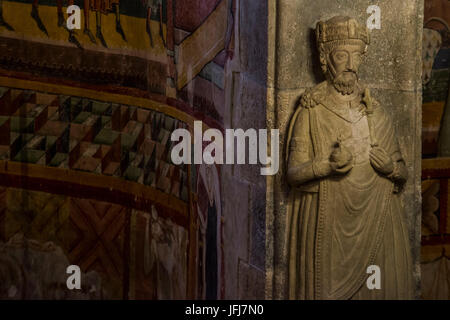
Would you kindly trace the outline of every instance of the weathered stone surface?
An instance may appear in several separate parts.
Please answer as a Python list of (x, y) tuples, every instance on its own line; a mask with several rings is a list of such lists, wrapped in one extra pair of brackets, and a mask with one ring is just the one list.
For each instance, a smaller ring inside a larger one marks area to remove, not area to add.
[[(277, 44), (278, 50), (277, 61), (277, 82), (276, 87), (282, 89), (293, 89), (302, 86), (310, 87), (317, 83), (322, 77), (319, 64), (316, 58), (317, 53), (314, 41), (314, 29), (317, 21), (330, 18), (335, 15), (350, 15), (361, 23), (365, 23), (369, 16), (366, 12), (368, 6), (372, 4), (365, 1), (340, 0), (336, 1), (303, 1), (278, 1), (276, 9), (279, 18), (277, 22)], [(421, 47), (421, 32), (423, 17), (423, 1), (393, 1), (385, 0), (375, 3), (381, 8), (381, 30), (374, 29), (371, 33), (371, 42), (367, 59), (361, 69), (361, 78), (370, 81), (369, 85), (385, 88), (392, 88), (406, 90), (414, 90), (420, 82), (421, 62), (418, 52)], [(372, 65), (378, 66), (373, 70)]]
[(224, 269), (226, 285), (225, 299), (232, 299), (237, 297), (238, 293), (238, 262), (240, 258), (248, 261), (249, 253), (249, 217), (250, 213), (248, 206), (250, 196), (248, 183), (243, 183), (233, 178), (231, 166), (224, 166), (222, 172), (222, 182), (223, 186), (227, 187), (226, 192), (222, 193), (224, 224), (223, 225), (223, 237), (226, 244), (224, 247)]
[(252, 265), (240, 260), (239, 263), (239, 299), (246, 300), (260, 300), (264, 299), (264, 271)]
[(390, 114), (394, 121), (401, 150), (407, 165), (409, 178), (403, 195), (403, 202), (410, 232), (409, 236), (413, 251), (412, 252), (415, 270), (414, 274), (416, 279), (417, 290), (416, 292), (419, 296), (420, 288), (420, 267), (421, 225), (421, 142), (421, 96), (420, 92), (412, 92), (381, 89), (372, 89), (373, 95), (385, 108)]
[[(258, 136), (258, 129), (266, 129), (266, 112), (265, 108), (266, 104), (266, 94), (267, 88), (249, 77), (248, 73), (241, 73), (240, 76), (238, 89), (235, 104), (236, 102), (236, 108), (233, 115), (233, 129), (241, 129), (245, 131), (249, 129), (255, 130)], [(248, 154), (247, 152), (246, 164), (234, 166), (234, 173), (242, 180), (261, 185), (265, 184), (265, 179), (261, 176), (260, 171), (261, 166), (259, 164), (248, 164)], [(246, 142), (248, 146), (248, 140)]]
[[(222, 181), (224, 228), (224, 272), (226, 284), (225, 299), (233, 299), (244, 297), (249, 299), (264, 298), (265, 241), (266, 177), (260, 175), (260, 165), (223, 165), (221, 173)], [(261, 129), (266, 128), (267, 92), (267, 23), (268, 9), (265, 1), (238, 1), (235, 17), (238, 21), (235, 28), (234, 58), (227, 66), (225, 76), (225, 90), (224, 129)]]
[(265, 224), (266, 190), (265, 185), (252, 188), (251, 193), (251, 203), (250, 208), (252, 213), (251, 218), (251, 235), (252, 233), (250, 248), (250, 263), (254, 265), (259, 269), (264, 270), (265, 266)]
[(266, 1), (240, 1), (240, 30), (239, 28), (240, 34), (240, 58), (243, 70), (248, 74), (248, 76), (265, 86), (267, 77), (267, 59), (268, 55), (267, 36), (267, 18), (268, 16), (267, 11), (268, 9)]
[[(420, 218), (420, 169), (421, 150), (420, 137), (421, 111), (421, 35), (423, 15), (423, 1), (394, 2), (385, 0), (377, 2), (381, 10), (381, 30), (373, 30), (367, 57), (361, 68), (360, 78), (370, 88), (373, 95), (390, 113), (397, 131), (402, 151), (408, 164), (409, 180), (405, 190), (403, 202), (407, 212), (417, 288), (416, 296), (419, 296)], [(365, 12), (369, 4), (363, 1), (340, 0), (334, 1), (318, 0), (320, 1), (269, 1), (269, 14), (269, 50), (268, 83), (272, 88), (268, 89), (267, 123), (271, 128), (280, 128), (280, 151), (284, 149), (286, 126), (296, 105), (298, 98), (305, 88), (311, 87), (323, 80), (318, 60), (312, 31), (317, 21), (327, 19), (339, 14), (352, 16), (364, 23), (370, 15)], [(285, 220), (287, 189), (284, 175), (285, 169), (281, 164), (279, 175), (268, 178), (266, 214), (266, 298), (282, 299), (286, 297), (286, 225)]]

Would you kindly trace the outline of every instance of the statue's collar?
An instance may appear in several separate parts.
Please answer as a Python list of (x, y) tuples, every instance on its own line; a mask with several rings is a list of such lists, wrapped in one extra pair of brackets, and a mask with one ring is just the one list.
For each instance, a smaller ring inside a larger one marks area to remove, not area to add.
[[(321, 92), (315, 95), (314, 100), (319, 104), (323, 105), (325, 108), (334, 113), (341, 118), (349, 122), (354, 123), (360, 120), (364, 116), (364, 112), (362, 112), (362, 108), (364, 108), (363, 99), (363, 91), (359, 86), (357, 87), (358, 93), (355, 98), (346, 102), (344, 101), (340, 101), (335, 97), (329, 93), (327, 86), (324, 86), (321, 91)], [(350, 108), (351, 109), (360, 111), (358, 112), (350, 112)]]

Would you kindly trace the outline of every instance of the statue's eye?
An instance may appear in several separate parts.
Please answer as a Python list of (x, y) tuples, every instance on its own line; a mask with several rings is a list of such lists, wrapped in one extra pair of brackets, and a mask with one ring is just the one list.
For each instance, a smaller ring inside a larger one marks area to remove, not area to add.
[(347, 54), (344, 52), (337, 52), (334, 57), (335, 57), (336, 60), (339, 61), (345, 60), (347, 58)]

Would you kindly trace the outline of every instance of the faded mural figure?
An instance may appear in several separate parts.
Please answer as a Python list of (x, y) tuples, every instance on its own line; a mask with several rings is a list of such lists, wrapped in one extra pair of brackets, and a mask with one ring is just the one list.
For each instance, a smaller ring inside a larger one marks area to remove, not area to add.
[(96, 272), (92, 271), (82, 274), (83, 284), (81, 290), (67, 290), (66, 282), (67, 278), (66, 268), (71, 264), (61, 248), (57, 246), (52, 242), (42, 242), (25, 238), (22, 234), (16, 234), (6, 243), (0, 242), (0, 299), (5, 300), (38, 300), (42, 299), (49, 300), (59, 300), (74, 299), (78, 300), (99, 299), (105, 298), (100, 275)]
[(90, 0), (83, 0), (83, 4), (84, 20), (84, 28), (83, 33), (88, 36), (91, 42), (95, 44), (96, 44), (96, 40), (89, 27), (90, 23), (89, 22), (89, 4)]
[(13, 27), (6, 22), (3, 16), (3, 0), (0, 0), (0, 27), (4, 27), (10, 31), (14, 31)]
[[(90, 11), (94, 11), (96, 14), (96, 36), (104, 47), (107, 47), (107, 44), (102, 33), (102, 14), (108, 14), (110, 11), (115, 13), (116, 32), (120, 34), (124, 41), (126, 41), (126, 37), (120, 22), (120, 0), (83, 0), (84, 20), (84, 34), (88, 35), (91, 42), (96, 43), (96, 40), (89, 28), (89, 17)], [(57, 18), (58, 16), (57, 26), (66, 28), (69, 33), (69, 41), (81, 48), (81, 43), (76, 39), (74, 30), (68, 30), (66, 24), (63, 12), (63, 0), (57, 0)], [(48, 36), (49, 36), (47, 29), (40, 17), (39, 12), (39, 0), (33, 0), (31, 14), (32, 18), (36, 21), (38, 28)], [(68, 0), (68, 6), (73, 5), (75, 0)]]
[(33, 0), (32, 2), (32, 6), (31, 17), (35, 20), (38, 27), (38, 28), (48, 36), (49, 36), (48, 32), (45, 26), (40, 17), (39, 12), (39, 0)]
[(199, 169), (199, 175), (197, 189), (199, 195), (207, 195), (207, 199), (205, 196), (206, 203), (199, 199), (198, 210), (200, 237), (199, 242), (203, 243), (201, 252), (199, 252), (199, 264), (200, 268), (199, 277), (199, 288), (201, 288), (201, 292), (199, 292), (199, 298), (205, 298), (211, 300), (220, 298), (220, 294), (221, 254), (221, 211), (219, 178), (217, 170), (214, 165), (201, 165)]
[[(102, 31), (102, 14), (107, 14), (110, 12), (114, 11), (115, 15), (116, 27), (116, 32), (120, 34), (124, 41), (126, 41), (126, 37), (120, 22), (120, 0), (88, 0), (89, 4), (84, 7), (86, 17), (85, 21), (89, 20), (88, 18), (90, 9), (96, 13), (96, 35), (104, 47), (107, 47), (107, 44), (103, 36)], [(89, 26), (85, 24), (85, 30), (89, 30)]]
[(182, 228), (160, 218), (156, 209), (152, 206), (152, 213), (146, 217), (147, 220), (145, 234), (144, 257), (144, 270), (147, 275), (154, 271), (157, 284), (156, 289), (156, 294), (157, 298), (162, 300), (171, 299), (186, 299), (186, 264), (187, 258), (186, 254), (187, 246), (187, 232)]
[[(39, 0), (33, 0), (32, 4), (32, 8), (31, 15), (32, 17), (36, 22), (40, 30), (46, 34), (48, 37), (48, 32), (45, 26), (40, 17), (39, 12)], [(58, 19), (57, 23), (58, 27), (62, 27), (65, 26), (65, 20), (62, 8), (63, 8), (63, 0), (56, 0), (57, 6), (57, 15)], [(68, 4), (69, 6), (74, 4), (74, 0), (68, 0)]]
[[(413, 299), (412, 261), (406, 221), (401, 202), (400, 193), (407, 178), (407, 170), (399, 146), (393, 124), (386, 110), (370, 96), (369, 90), (364, 88), (358, 78), (358, 69), (369, 44), (369, 31), (352, 18), (338, 16), (317, 24), (316, 35), (322, 69), (326, 76), (326, 80), (303, 94), (300, 105), (293, 117), (288, 134), (288, 159), (287, 178), (291, 188), (288, 217), (290, 232), (288, 239), (289, 254), (288, 267), (290, 299)], [(381, 271), (381, 290), (369, 290), (366, 285), (368, 276), (366, 272), (369, 265), (378, 265)]]
[[(75, 35), (75, 31), (67, 29), (66, 23), (63, 12), (63, 0), (56, 0), (57, 4), (57, 18), (58, 16), (57, 25), (59, 27), (64, 27), (68, 31), (69, 35), (68, 41), (74, 44), (81, 49), (81, 45)], [(36, 22), (39, 29), (48, 36), (49, 36), (47, 29), (41, 19), (39, 13), (39, 0), (33, 0), (32, 7), (31, 16)], [(68, 6), (69, 6), (74, 4), (74, 0), (68, 0)]]
[(163, 17), (162, 0), (141, 0), (146, 10), (146, 32), (148, 33), (150, 41), (151, 47), (155, 47), (154, 46), (151, 30), (151, 16), (153, 12), (159, 12), (159, 33), (163, 43), (165, 47), (166, 45), (163, 33)]
[[(15, 45), (2, 55), (2, 62), (7, 68), (9, 81), (0, 88), (0, 94), (6, 102), (5, 113), (12, 117), (15, 112), (26, 120), (14, 128), (4, 125), (1, 129), (9, 134), (1, 141), (0, 155), (5, 162), (15, 157), (14, 165), (35, 165), (46, 172), (47, 179), (59, 179), (58, 172), (64, 170), (77, 177), (79, 172), (92, 175), (92, 179), (82, 179), (84, 183), (96, 183), (89, 199), (82, 199), (65, 175), (63, 189), (52, 183), (49, 195), (63, 193), (64, 207), (49, 205), (47, 210), (18, 210), (24, 217), (0, 210), (0, 219), (6, 228), (0, 228), (0, 239), (6, 242), (19, 225), (30, 239), (54, 241), (64, 251), (53, 253), (30, 250), (29, 259), (21, 260), (21, 254), (33, 245), (29, 242), (16, 250), (5, 244), (7, 254), (0, 254), (0, 296), (14, 298), (70, 298), (65, 285), (66, 273), (62, 266), (72, 263), (95, 270), (91, 286), (83, 287), (83, 298), (105, 298), (153, 297), (161, 299), (182, 299), (195, 296), (195, 281), (196, 263), (201, 260), (202, 297), (220, 298), (224, 288), (220, 185), (217, 167), (204, 167), (199, 177), (204, 191), (199, 194), (204, 202), (199, 207), (201, 226), (200, 237), (206, 245), (198, 252), (182, 217), (189, 215), (188, 185), (190, 178), (186, 165), (179, 169), (168, 161), (166, 141), (174, 127), (190, 127), (181, 112), (179, 119), (167, 114), (162, 101), (168, 97), (168, 76), (172, 79), (170, 103), (178, 105), (177, 72), (174, 63), (173, 33), (175, 22), (175, 1), (171, 11), (166, 13), (166, 3), (161, 0), (146, 1), (145, 9), (142, 0), (127, 1), (59, 0), (0, 0), (0, 11), (18, 32), (12, 36), (3, 27), (5, 43)], [(223, 37), (226, 21), (223, 8), (228, 1), (219, 1), (220, 7), (201, 14), (209, 28), (202, 28), (200, 37), (191, 42), (195, 46), (209, 45), (208, 33), (213, 32), (218, 40)], [(103, 179), (110, 181), (117, 180), (117, 187), (124, 188), (121, 179), (134, 186), (125, 192), (131, 201), (108, 188), (108, 198), (91, 199), (92, 195), (106, 188)], [(19, 192), (1, 189), (0, 202), (10, 210), (18, 203), (32, 208), (31, 195), (17, 196), (19, 202), (10, 196)], [(69, 34), (66, 8), (73, 4), (81, 6), (81, 29)], [(130, 89), (153, 95), (141, 100), (142, 105), (124, 105), (131, 93)], [(17, 149), (15, 140), (33, 118), (33, 132)], [(231, 41), (227, 33), (225, 40), (207, 49), (222, 56)], [(33, 88), (16, 86), (15, 72), (33, 80)], [(87, 50), (78, 50), (66, 40), (73, 34)], [(101, 101), (90, 99), (88, 85), (95, 90), (104, 92)], [(220, 128), (223, 121), (201, 111), (198, 115), (202, 120), (206, 117)], [(153, 37), (154, 54), (148, 55), (150, 33)], [(69, 155), (69, 142), (81, 150)], [(104, 222), (102, 216), (113, 222), (103, 231)], [(133, 287), (142, 278), (151, 284)], [(222, 58), (218, 67), (222, 76), (225, 63)], [(125, 31), (128, 44), (122, 41), (120, 30)], [(167, 14), (170, 22), (168, 37), (165, 22)], [(106, 247), (97, 253), (90, 250), (102, 245)], [(213, 57), (204, 57), (202, 64), (212, 62)], [(65, 59), (72, 54), (78, 55), (80, 59)], [(195, 78), (199, 71), (192, 70), (190, 79)], [(36, 228), (34, 217), (45, 230)], [(131, 229), (131, 221), (136, 221), (137, 230)], [(117, 50), (104, 50), (102, 45), (112, 47)], [(22, 266), (31, 261), (30, 270)], [(28, 170), (20, 172), (27, 179)], [(138, 32), (132, 38), (128, 31)], [(218, 88), (220, 96), (226, 88)], [(59, 94), (61, 88), (65, 88), (64, 95)], [(134, 153), (122, 159), (125, 153)], [(160, 197), (165, 191), (168, 198)], [(205, 79), (208, 89), (210, 80)], [(23, 278), (23, 269), (28, 275)], [(120, 92), (120, 99), (114, 92)], [(70, 130), (76, 126), (79, 131)], [(161, 181), (161, 187), (155, 185)]]
[(421, 267), (421, 290), (422, 294), (420, 298), (428, 300), (450, 300), (450, 283), (448, 277), (450, 273), (450, 259), (446, 253), (445, 247), (442, 247), (441, 255), (431, 261), (422, 262)]

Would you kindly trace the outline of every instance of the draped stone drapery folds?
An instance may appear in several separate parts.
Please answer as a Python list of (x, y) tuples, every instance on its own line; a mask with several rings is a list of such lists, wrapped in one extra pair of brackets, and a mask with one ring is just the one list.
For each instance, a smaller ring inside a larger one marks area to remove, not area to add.
[[(301, 110), (296, 121), (291, 141), (291, 157), (297, 163), (309, 164), (316, 159), (326, 159), (331, 153), (333, 144), (339, 140), (354, 156), (354, 167), (347, 175), (327, 177), (314, 180), (291, 189), (288, 213), (289, 233), (288, 237), (289, 253), (289, 299), (410, 299), (413, 285), (410, 249), (406, 222), (396, 181), (390, 179), (377, 173), (370, 164), (369, 155), (372, 140), (376, 140), (378, 145), (384, 149), (399, 166), (404, 166), (393, 125), (383, 108), (374, 101), (374, 112), (371, 119), (372, 131), (376, 136), (371, 137), (367, 117), (360, 107), (361, 96), (346, 107), (338, 105), (330, 99), (320, 98), (316, 106)], [(380, 266), (381, 276), (381, 289), (369, 290), (366, 285), (368, 275), (367, 268), (371, 265)]]

